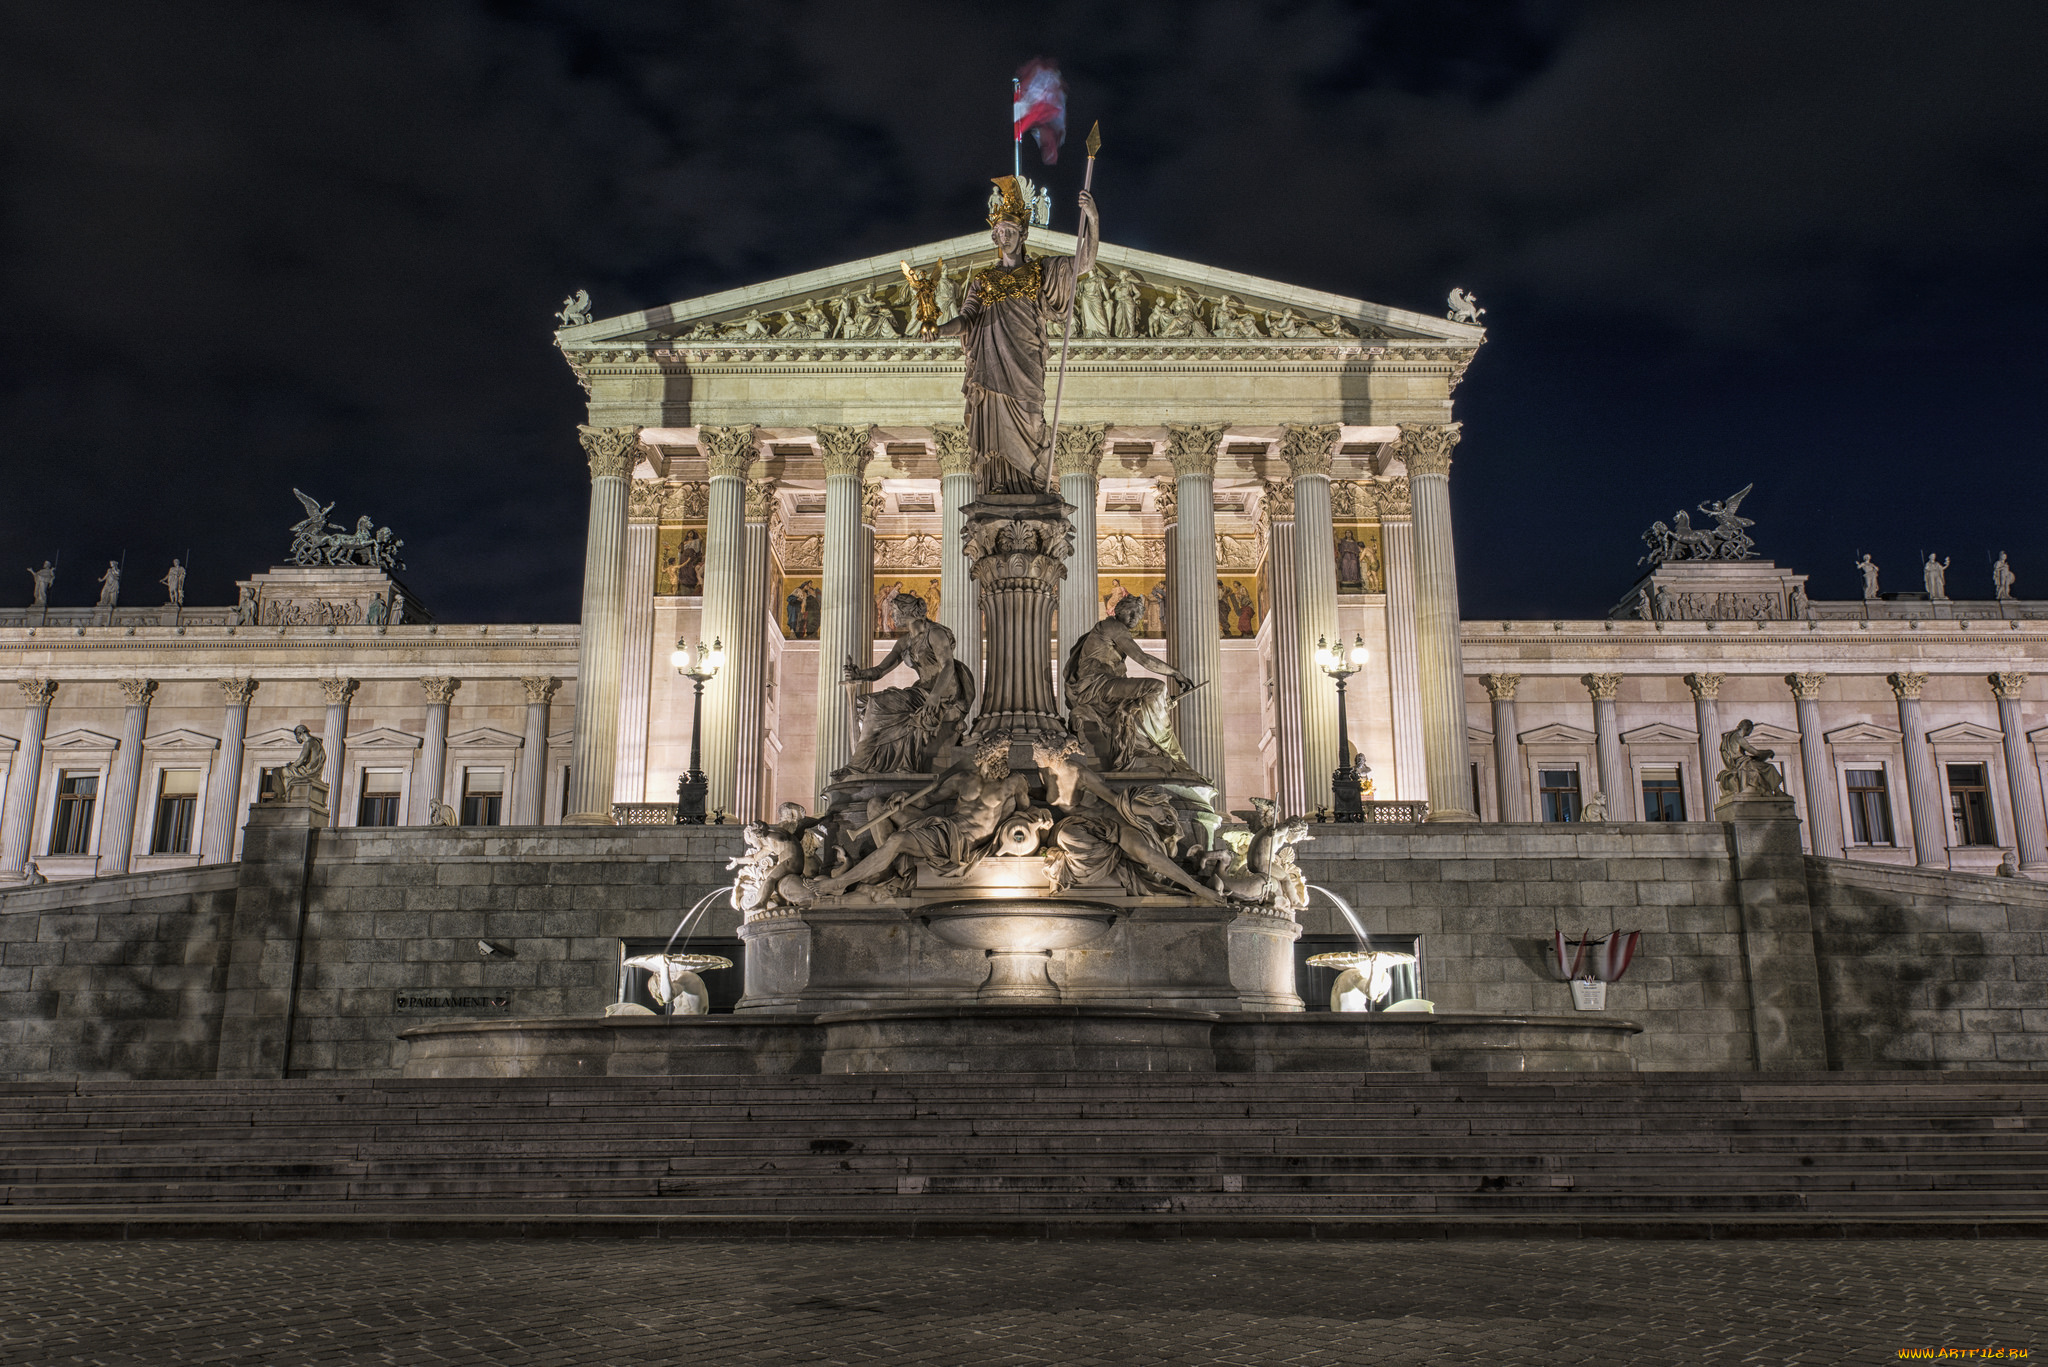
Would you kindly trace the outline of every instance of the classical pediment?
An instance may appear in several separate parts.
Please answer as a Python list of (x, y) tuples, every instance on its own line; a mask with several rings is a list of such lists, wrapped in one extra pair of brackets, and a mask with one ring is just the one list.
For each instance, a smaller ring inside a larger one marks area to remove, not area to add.
[(372, 748), (401, 749), (420, 749), (423, 737), (388, 727), (378, 727), (348, 736), (345, 743), (350, 750)]
[(66, 730), (48, 737), (44, 743), (45, 751), (117, 750), (120, 743), (117, 737), (80, 727)]
[(2002, 734), (1998, 729), (1971, 722), (1959, 722), (1927, 732), (1927, 740), (1934, 744), (2002, 744)]
[(1520, 733), (1517, 739), (1524, 745), (1560, 744), (1591, 745), (1596, 741), (1593, 732), (1560, 723), (1551, 723)]
[(496, 728), (484, 726), (471, 729), (449, 737), (447, 743), (450, 748), (523, 748), (524, 737)]
[(1824, 740), (1831, 745), (1854, 744), (1879, 745), (1898, 745), (1902, 734), (1896, 729), (1869, 722), (1856, 722), (1824, 733)]
[(1682, 744), (1690, 746), (1697, 744), (1698, 737), (1696, 732), (1661, 722), (1654, 722), (1620, 734), (1620, 738), (1626, 745), (1637, 746), (1660, 744)]
[[(940, 360), (958, 357), (957, 343), (918, 339), (901, 262), (923, 270), (942, 260), (954, 296), (965, 289), (966, 271), (994, 262), (994, 252), (985, 234), (978, 233), (558, 330), (557, 342), (581, 374), (584, 366), (655, 360), (666, 362)], [(1430, 354), (1454, 349), (1462, 362), (1484, 340), (1484, 328), (1104, 243), (1096, 264), (1106, 292), (1100, 309), (1078, 309), (1073, 350), (1077, 358), (1133, 358), (1152, 353), (1231, 357), (1422, 352), (1416, 359), (1452, 359)], [(1071, 255), (1074, 237), (1040, 229), (1031, 240), (1033, 254)]]
[(176, 728), (152, 734), (145, 738), (145, 748), (151, 750), (176, 749), (218, 749), (220, 743), (217, 737), (185, 728)]

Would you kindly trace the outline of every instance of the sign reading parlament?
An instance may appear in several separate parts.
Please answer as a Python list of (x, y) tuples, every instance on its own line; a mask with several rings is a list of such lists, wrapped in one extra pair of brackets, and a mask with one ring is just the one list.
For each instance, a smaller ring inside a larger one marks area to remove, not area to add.
[(395, 1009), (400, 1012), (419, 1011), (506, 1012), (510, 1010), (512, 999), (510, 994), (486, 994), (464, 995), (438, 990), (415, 990), (395, 994)]

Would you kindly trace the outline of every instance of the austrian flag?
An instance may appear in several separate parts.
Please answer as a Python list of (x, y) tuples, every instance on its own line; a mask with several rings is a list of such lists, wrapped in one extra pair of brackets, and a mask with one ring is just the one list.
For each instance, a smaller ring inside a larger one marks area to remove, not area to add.
[(1060, 145), (1064, 141), (1066, 94), (1058, 68), (1046, 59), (1036, 58), (1024, 65), (1017, 74), (1013, 99), (1013, 139), (1020, 141), (1026, 132), (1035, 132), (1043, 163), (1056, 164)]

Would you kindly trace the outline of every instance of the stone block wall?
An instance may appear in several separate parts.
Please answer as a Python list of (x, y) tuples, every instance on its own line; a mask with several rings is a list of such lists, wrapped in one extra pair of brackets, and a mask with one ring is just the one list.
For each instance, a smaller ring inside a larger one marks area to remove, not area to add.
[(2024, 880), (1812, 860), (1807, 867), (1827, 1029), (1829, 1066), (1836, 1068), (2048, 1067), (2048, 887)]

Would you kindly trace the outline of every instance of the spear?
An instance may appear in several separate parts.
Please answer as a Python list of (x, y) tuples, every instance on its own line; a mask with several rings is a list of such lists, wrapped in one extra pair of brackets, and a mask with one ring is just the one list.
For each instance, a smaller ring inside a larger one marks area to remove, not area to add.
[[(1051, 429), (1051, 437), (1056, 457), (1059, 416), (1063, 397), (1064, 379), (1076, 300), (1079, 288), (1079, 274), (1077, 271), (1063, 317), (1062, 340)], [(1101, 143), (1098, 120), (1092, 126), (1085, 144), (1088, 155), (1084, 175), (1083, 193), (1091, 191), (1093, 168)]]

